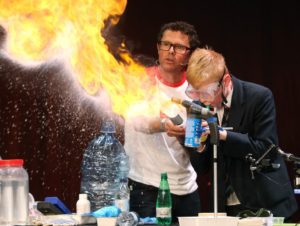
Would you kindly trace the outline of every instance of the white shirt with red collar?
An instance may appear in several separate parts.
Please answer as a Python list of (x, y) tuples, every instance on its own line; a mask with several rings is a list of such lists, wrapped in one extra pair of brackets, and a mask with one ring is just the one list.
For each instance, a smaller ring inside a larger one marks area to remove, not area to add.
[[(160, 181), (160, 175), (163, 171), (168, 173), (168, 180), (171, 192), (177, 195), (184, 195), (194, 192), (198, 186), (196, 180), (197, 176), (190, 162), (189, 155), (185, 149), (178, 141), (175, 137), (170, 137), (164, 132), (155, 133), (151, 134), (138, 131), (135, 130), (132, 124), (126, 122), (125, 127), (125, 144), (124, 146), (130, 160), (130, 167), (129, 178), (135, 181), (152, 186), (159, 187)], [(190, 99), (184, 94), (188, 84), (184, 72), (182, 81), (175, 84), (169, 83), (163, 80), (159, 75), (157, 68), (153, 68), (155, 82), (159, 93), (160, 93), (162, 102), (168, 99), (170, 103), (171, 97), (175, 97), (183, 99)], [(182, 107), (177, 109), (176, 114), (179, 114), (183, 119), (185, 124), (186, 118), (186, 109)], [(168, 112), (164, 112), (164, 104), (162, 104), (160, 109), (157, 109), (156, 116), (160, 116), (162, 113), (168, 115)]]

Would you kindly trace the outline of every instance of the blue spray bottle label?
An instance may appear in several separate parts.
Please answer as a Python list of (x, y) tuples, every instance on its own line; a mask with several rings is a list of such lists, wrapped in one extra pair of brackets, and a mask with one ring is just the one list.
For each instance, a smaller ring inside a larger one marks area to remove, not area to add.
[(193, 114), (189, 113), (187, 119), (186, 126), (185, 141), (184, 145), (187, 147), (197, 148), (198, 147), (201, 145), (201, 140), (200, 140), (202, 132), (202, 119), (195, 114)]

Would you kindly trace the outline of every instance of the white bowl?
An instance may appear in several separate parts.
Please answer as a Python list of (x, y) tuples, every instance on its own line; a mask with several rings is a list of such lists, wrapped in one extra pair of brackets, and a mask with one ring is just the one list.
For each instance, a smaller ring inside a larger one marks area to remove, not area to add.
[(99, 217), (101, 218), (97, 218), (97, 226), (115, 226), (116, 224), (116, 222), (117, 218), (113, 217)]
[(200, 216), (196, 217), (178, 217), (180, 226), (237, 226), (238, 224), (238, 218), (236, 217), (229, 217), (221, 216), (214, 218), (216, 217), (210, 216)]

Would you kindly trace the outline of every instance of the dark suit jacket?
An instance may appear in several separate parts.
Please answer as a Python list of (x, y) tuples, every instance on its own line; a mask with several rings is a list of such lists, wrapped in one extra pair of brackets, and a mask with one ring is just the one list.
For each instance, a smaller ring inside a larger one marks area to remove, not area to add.
[[(218, 187), (219, 211), (223, 211), (226, 203), (225, 190), (225, 180), (229, 179), (229, 183), (233, 188), (241, 204), (250, 209), (267, 208), (276, 216), (290, 217), (297, 209), (297, 204), (293, 192), (285, 164), (281, 156), (273, 149), (267, 157), (280, 164), (280, 168), (275, 170), (263, 170), (254, 172), (254, 179), (252, 178), (250, 168), (250, 163), (246, 161), (246, 157), (250, 152), (256, 160), (260, 158), (268, 149), (271, 144), (277, 144), (278, 142), (276, 127), (276, 116), (274, 100), (271, 91), (267, 88), (253, 83), (242, 81), (232, 76), (233, 86), (233, 93), (231, 105), (229, 112), (228, 125), (233, 127), (233, 131), (228, 131), (227, 140), (221, 141), (218, 150)], [(212, 146), (208, 145), (208, 151), (203, 155), (209, 155), (211, 158)]]

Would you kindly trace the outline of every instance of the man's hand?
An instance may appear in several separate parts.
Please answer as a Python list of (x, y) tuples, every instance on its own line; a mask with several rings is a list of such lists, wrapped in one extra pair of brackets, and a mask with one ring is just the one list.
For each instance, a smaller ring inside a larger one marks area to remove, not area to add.
[(172, 121), (170, 119), (166, 119), (164, 127), (165, 127), (165, 132), (166, 132), (168, 136), (173, 137), (184, 136), (185, 134), (185, 128), (182, 126), (174, 125)]
[(225, 130), (219, 130), (219, 139), (225, 141), (227, 137), (227, 131)]
[[(207, 128), (205, 129), (204, 130), (204, 131), (201, 136), (201, 143), (203, 139), (204, 140), (205, 135), (207, 137), (208, 134), (210, 134), (210, 129), (209, 131), (208, 123), (204, 120), (202, 120), (202, 128)], [(227, 131), (225, 130), (220, 130), (218, 131), (219, 133), (219, 138), (220, 140), (224, 140), (225, 141), (227, 137)]]

